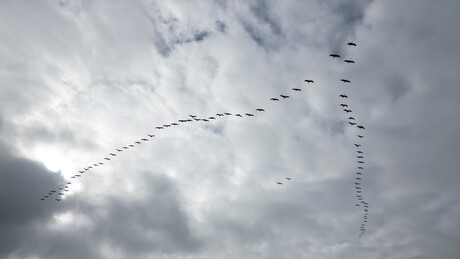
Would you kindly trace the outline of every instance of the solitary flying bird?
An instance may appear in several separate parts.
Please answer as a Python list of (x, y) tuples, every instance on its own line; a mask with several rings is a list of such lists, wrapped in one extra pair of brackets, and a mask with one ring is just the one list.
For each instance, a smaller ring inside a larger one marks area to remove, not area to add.
[(353, 40), (352, 42), (348, 42), (347, 45), (350, 46), (357, 46), (355, 42), (354, 44)]

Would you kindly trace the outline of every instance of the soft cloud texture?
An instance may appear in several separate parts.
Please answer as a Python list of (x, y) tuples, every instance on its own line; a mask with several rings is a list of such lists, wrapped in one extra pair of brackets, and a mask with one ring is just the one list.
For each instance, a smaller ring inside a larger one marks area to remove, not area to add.
[[(456, 1), (337, 1), (244, 2), (86, 1), (5, 1), (0, 4), (0, 141), (0, 203), (5, 212), (0, 215), (0, 257), (5, 258), (412, 258), (459, 258), (460, 200), (459, 184), (460, 124), (459, 52), (460, 38), (452, 29), (459, 21), (460, 4)], [(363, 216), (362, 206), (358, 208), (353, 185), (357, 164), (354, 143), (363, 144), (364, 156), (363, 196), (370, 206), (365, 236), (358, 238)], [(48, 192), (70, 181), (71, 185), (62, 202), (39, 199)], [(190, 114), (204, 118), (216, 116), (216, 121), (183, 123), (161, 130), (154, 128), (189, 118)], [(366, 127), (364, 132), (349, 126), (340, 102), (347, 102), (357, 123)], [(104, 166), (94, 167), (76, 180), (69, 177), (97, 162), (104, 162)], [(290, 99), (273, 102), (268, 99), (286, 93)], [(241, 113), (243, 118), (215, 115), (224, 112)], [(331, 59), (329, 53), (340, 53), (343, 59)], [(354, 59), (356, 64), (344, 64), (343, 58)], [(348, 78), (352, 84), (342, 84), (339, 78)], [(345, 46), (348, 41), (356, 41), (357, 47)], [(305, 78), (314, 79), (314, 84), (303, 83)], [(339, 94), (349, 95), (347, 100), (340, 100)], [(359, 140), (356, 133), (363, 133), (365, 137)], [(131, 143), (135, 148), (122, 149)]]

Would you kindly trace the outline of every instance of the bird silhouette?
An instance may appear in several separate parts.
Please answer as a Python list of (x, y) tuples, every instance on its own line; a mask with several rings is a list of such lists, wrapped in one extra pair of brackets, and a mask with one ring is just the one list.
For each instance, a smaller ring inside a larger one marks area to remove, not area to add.
[(350, 46), (357, 46), (355, 42), (354, 44), (353, 40), (352, 42), (348, 42), (347, 45)]
[(333, 57), (334, 58), (340, 58), (340, 55), (336, 54), (330, 54), (329, 56)]

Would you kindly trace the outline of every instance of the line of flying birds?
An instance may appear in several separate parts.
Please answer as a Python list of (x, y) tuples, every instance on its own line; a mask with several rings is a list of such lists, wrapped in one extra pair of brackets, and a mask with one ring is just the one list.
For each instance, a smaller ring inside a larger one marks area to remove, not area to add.
[[(116, 157), (125, 150), (132, 149), (139, 145), (148, 141), (156, 135), (153, 134), (147, 134), (146, 136), (141, 138), (138, 140), (124, 146), (117, 148), (99, 161), (89, 165), (80, 170), (69, 178), (73, 179), (77, 179), (83, 176), (87, 173), (99, 166), (103, 166), (110, 161)], [(173, 122), (168, 124), (160, 125), (155, 127), (156, 130), (163, 130), (174, 126), (178, 126), (183, 123), (195, 122), (199, 121), (206, 122), (211, 122), (221, 117), (227, 116), (244, 117), (253, 117), (256, 115), (253, 113), (237, 113), (223, 112), (221, 113), (216, 113), (215, 115), (204, 117), (199, 117), (196, 115), (189, 115), (189, 118), (183, 119), (179, 119), (177, 122)], [(64, 196), (69, 190), (73, 180), (69, 180), (66, 184), (55, 189), (52, 189), (45, 194), (39, 199), (43, 201), (52, 198), (53, 194), (54, 195), (58, 196), (54, 198), (57, 201), (61, 201)], [(277, 97), (273, 97), (268, 100), (274, 101), (278, 101), (290, 98), (290, 95), (282, 94)], [(265, 109), (261, 108), (258, 108), (254, 111), (259, 112), (265, 112)], [(299, 88), (292, 88), (292, 91), (297, 92), (303, 91)], [(313, 80), (307, 79), (304, 81), (308, 83), (313, 83)], [(279, 181), (275, 184), (282, 185), (283, 183)], [(288, 181), (292, 179), (291, 177), (285, 177)]]
[[(369, 204), (363, 198), (361, 185), (363, 176), (363, 170), (364, 158), (363, 151), (359, 148), (363, 145), (355, 143), (357, 155), (356, 157), (358, 165), (354, 185), (357, 195), (356, 195), (358, 202), (356, 206), (364, 206), (364, 212), (363, 221), (360, 228), (360, 237), (362, 237), (366, 230), (365, 226), (367, 222)], [(115, 149), (115, 150), (99, 161), (89, 165), (80, 170), (69, 178), (76, 180), (97, 167), (106, 165), (104, 163), (106, 163), (117, 157), (117, 155), (126, 150), (132, 149), (139, 145), (148, 141), (156, 135), (152, 134), (147, 134), (147, 135), (131, 143)], [(237, 113), (223, 112), (221, 113), (217, 113), (213, 116), (199, 117), (196, 115), (189, 115), (189, 118), (184, 119), (180, 119), (176, 122), (172, 122), (168, 124), (160, 125), (155, 127), (156, 130), (163, 130), (167, 128), (178, 126), (183, 123), (195, 122), (199, 121), (206, 122), (210, 122), (219, 118), (227, 116), (244, 117), (255, 117), (254, 113)], [(55, 189), (50, 190), (39, 199), (43, 201), (52, 198), (53, 195), (56, 195), (55, 200), (60, 202), (67, 192), (68, 192), (73, 180), (69, 180), (66, 184)], [(358, 125), (355, 118), (349, 115), (348, 120), (348, 124), (355, 126), (362, 131), (366, 128), (362, 125)], [(290, 95), (282, 94), (277, 97), (272, 97), (268, 100), (275, 102), (290, 98)], [(340, 105), (347, 114), (352, 112), (352, 111), (347, 103), (342, 102)], [(351, 84), (350, 80), (343, 78), (339, 80), (344, 83)], [(305, 79), (304, 82), (308, 84), (313, 84), (315, 80)], [(341, 58), (339, 54), (334, 53), (329, 55), (334, 58)], [(345, 59), (344, 62), (350, 64), (355, 63), (352, 59)], [(348, 95), (341, 94), (338, 96), (342, 99), (348, 99)], [(301, 88), (292, 88), (292, 91), (297, 92), (303, 91)], [(262, 108), (256, 108), (255, 112), (263, 112), (266, 110)], [(355, 42), (348, 42), (347, 46), (356, 46)], [(283, 185), (283, 181), (277, 181), (276, 185)], [(358, 133), (357, 137), (361, 139), (365, 136)], [(285, 179), (289, 182), (292, 178), (287, 176)]]
[[(362, 190), (362, 184), (364, 168), (363, 166), (364, 162), (364, 153), (361, 148), (362, 144), (355, 143), (356, 151), (357, 155), (356, 156), (358, 165), (356, 169), (354, 181), (354, 188), (356, 192), (356, 196), (357, 200), (356, 207), (363, 207), (363, 213), (364, 211), (362, 222), (360, 226), (360, 238), (365, 234), (366, 230), (366, 225), (368, 221), (368, 217), (369, 205), (363, 197)], [(351, 126), (355, 126), (360, 129), (364, 130), (365, 127), (361, 125), (357, 125), (356, 119), (353, 116), (348, 117), (348, 122)], [(352, 111), (347, 103), (340, 103), (341, 107), (346, 114), (351, 113)], [(350, 84), (352, 82), (349, 80), (341, 77), (340, 81), (346, 84)], [(329, 55), (334, 58), (340, 58), (339, 54), (334, 53)], [(340, 94), (339, 97), (342, 99), (348, 99), (348, 96), (344, 94)], [(350, 42), (346, 45), (357, 47), (356, 43)], [(353, 60), (347, 59), (343, 62), (350, 63), (355, 63)], [(358, 139), (361, 140), (365, 135), (357, 134)]]

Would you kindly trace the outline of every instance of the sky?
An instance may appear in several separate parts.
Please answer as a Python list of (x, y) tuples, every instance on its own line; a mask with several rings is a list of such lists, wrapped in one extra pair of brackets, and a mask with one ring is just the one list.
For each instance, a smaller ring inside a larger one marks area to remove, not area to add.
[[(455, 0), (435, 1), (422, 0), (244, 1), (80, 1), (76, 0), (22, 1), (0, 1), (0, 258), (246, 258), (460, 258), (460, 95), (460, 35), (456, 28), (460, 21), (460, 2)], [(357, 200), (356, 185), (369, 208), (364, 233), (360, 232), (365, 204)], [(51, 191), (67, 184), (67, 193), (39, 200)], [(360, 172), (355, 144), (360, 144), (364, 163)], [(192, 117), (217, 119), (179, 123)], [(350, 125), (349, 115), (365, 130)], [(352, 113), (344, 113), (341, 103), (347, 104)], [(330, 53), (339, 53), (341, 58), (331, 58)], [(174, 122), (179, 125), (156, 129)], [(80, 177), (71, 178), (90, 166)], [(354, 64), (345, 64), (344, 59), (354, 60)], [(226, 111), (232, 115), (216, 116)]]

